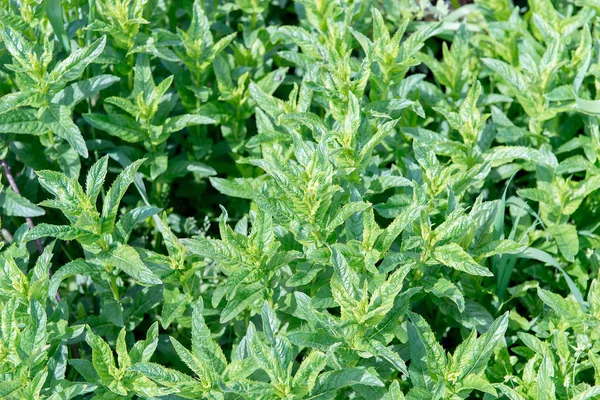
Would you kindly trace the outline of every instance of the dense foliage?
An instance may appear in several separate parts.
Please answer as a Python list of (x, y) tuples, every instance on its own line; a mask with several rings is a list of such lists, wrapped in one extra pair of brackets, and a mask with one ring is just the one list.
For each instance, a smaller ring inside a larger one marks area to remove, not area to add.
[(595, 0), (532, 0), (515, 5), (509, 0), (478, 0), (473, 4), (402, 0), (234, 0), (0, 0), (0, 136), (2, 237), (0, 255), (0, 399), (361, 399), (599, 399), (600, 395), (600, 131), (597, 117), (600, 113), (600, 7)]

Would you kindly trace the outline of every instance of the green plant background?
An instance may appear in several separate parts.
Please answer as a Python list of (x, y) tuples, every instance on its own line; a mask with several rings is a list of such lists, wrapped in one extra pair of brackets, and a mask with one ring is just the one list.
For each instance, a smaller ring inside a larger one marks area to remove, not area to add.
[(532, 0), (515, 4), (508, 0), (478, 0), (473, 4), (403, 0), (235, 0), (0, 0), (0, 216), (0, 399), (414, 399), (600, 399), (600, 297), (599, 264), (600, 188), (599, 71), (600, 7), (594, 0)]

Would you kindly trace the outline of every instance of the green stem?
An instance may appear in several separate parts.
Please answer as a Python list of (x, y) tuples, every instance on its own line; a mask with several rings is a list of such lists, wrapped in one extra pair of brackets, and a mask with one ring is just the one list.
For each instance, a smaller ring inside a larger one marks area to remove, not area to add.
[(110, 279), (110, 284), (111, 290), (116, 301), (119, 301), (119, 293), (118, 286), (116, 280), (116, 276), (112, 275)]
[[(95, 0), (89, 0), (88, 3), (89, 7), (88, 24), (88, 25), (92, 23), (95, 19), (95, 16), (96, 4)], [(93, 31), (90, 29), (86, 31), (86, 43), (87, 45), (91, 44)]]
[(128, 83), (128, 87), (130, 91), (133, 90), (133, 80), (134, 64), (134, 60), (133, 55), (129, 55), (127, 58), (129, 69), (128, 76), (127, 74)]

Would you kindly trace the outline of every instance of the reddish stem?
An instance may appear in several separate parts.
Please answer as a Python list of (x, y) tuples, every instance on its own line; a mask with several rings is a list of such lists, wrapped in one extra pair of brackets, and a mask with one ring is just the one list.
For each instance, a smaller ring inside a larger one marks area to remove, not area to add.
[[(15, 193), (20, 195), (20, 192), (8, 165), (5, 159), (0, 161), (10, 186)], [(40, 255), (43, 251), (43, 247), (41, 241), (38, 239), (36, 239), (36, 245)], [(25, 218), (31, 230), (35, 227), (35, 226), (31, 218), (26, 216)]]
[[(6, 161), (7, 160), (0, 160), (0, 164), (1, 164), (7, 179), (11, 188), (15, 193), (20, 195), (20, 192), (14, 178)], [(38, 252), (41, 255), (44, 249), (40, 239), (36, 239), (35, 241)], [(31, 218), (26, 216), (25, 218), (31, 230), (35, 227), (35, 226)], [(57, 290), (56, 298), (59, 302), (61, 299), (61, 297)]]

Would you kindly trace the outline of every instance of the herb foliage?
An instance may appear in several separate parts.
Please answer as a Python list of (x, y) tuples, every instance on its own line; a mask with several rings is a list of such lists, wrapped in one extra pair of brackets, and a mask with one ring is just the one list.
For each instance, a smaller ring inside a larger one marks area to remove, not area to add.
[(462, 6), (459, 1), (245, 0), (226, 1), (124, 0), (0, 0), (0, 216), (0, 399), (351, 399), (600, 399), (600, 171), (599, 86), (600, 7), (595, 1), (481, 0)]

